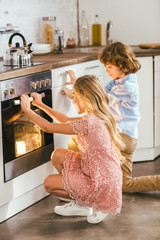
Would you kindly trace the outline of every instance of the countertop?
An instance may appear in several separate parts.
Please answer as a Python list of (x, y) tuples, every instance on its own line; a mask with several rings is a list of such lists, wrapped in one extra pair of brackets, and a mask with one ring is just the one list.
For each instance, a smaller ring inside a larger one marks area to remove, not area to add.
[[(33, 62), (43, 62), (43, 64), (39, 65), (12, 70), (5, 72), (1, 72), (0, 75), (0, 81), (12, 78), (14, 78), (26, 75), (49, 70), (56, 68), (75, 64), (98, 59), (98, 53), (103, 47), (94, 47), (90, 48), (83, 48), (67, 49), (62, 53), (57, 54), (53, 53), (51, 53), (43, 55), (34, 55), (33, 58)], [(137, 57), (142, 57), (155, 56), (160, 55), (160, 49), (142, 49), (136, 46), (131, 46)], [(0, 61), (3, 61), (2, 57), (1, 59), (0, 57)]]

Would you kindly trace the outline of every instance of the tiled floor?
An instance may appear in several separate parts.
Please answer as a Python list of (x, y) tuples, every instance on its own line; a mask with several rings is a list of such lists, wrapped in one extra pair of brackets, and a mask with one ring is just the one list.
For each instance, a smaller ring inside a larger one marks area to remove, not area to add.
[[(63, 204), (65, 203), (54, 197), (50, 196), (44, 199), (27, 209), (6, 221), (0, 224), (0, 240), (49, 240), (53, 239), (60, 240), (160, 240), (160, 191), (156, 192), (152, 192), (135, 194), (123, 194), (123, 205), (121, 213), (115, 216), (110, 215), (101, 224), (94, 225), (87, 223), (85, 217), (65, 217), (59, 216), (53, 213), (54, 206), (58, 204)], [(134, 164), (134, 176), (137, 176), (151, 174), (160, 174), (160, 157), (156, 161), (139, 163)]]

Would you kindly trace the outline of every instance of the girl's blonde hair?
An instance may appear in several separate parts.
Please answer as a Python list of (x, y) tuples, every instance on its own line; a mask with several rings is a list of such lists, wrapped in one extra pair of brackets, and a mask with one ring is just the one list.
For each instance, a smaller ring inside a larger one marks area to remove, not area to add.
[(126, 45), (121, 42), (114, 42), (113, 44), (109, 45), (106, 46), (99, 54), (99, 59), (105, 66), (108, 64), (114, 65), (120, 68), (123, 72), (126, 75), (130, 73), (136, 73), (141, 67), (141, 66), (140, 62), (136, 59), (135, 55), (129, 46)]
[(79, 100), (80, 106), (88, 112), (90, 113), (94, 113), (96, 116), (105, 121), (106, 125), (108, 128), (113, 143), (119, 156), (121, 156), (120, 151), (123, 150), (124, 145), (118, 132), (117, 132), (115, 119), (110, 111), (109, 106), (108, 107), (109, 100), (104, 88), (103, 87), (100, 81), (96, 76), (92, 75), (84, 75), (86, 76), (79, 77), (76, 81), (73, 87), (73, 91)]

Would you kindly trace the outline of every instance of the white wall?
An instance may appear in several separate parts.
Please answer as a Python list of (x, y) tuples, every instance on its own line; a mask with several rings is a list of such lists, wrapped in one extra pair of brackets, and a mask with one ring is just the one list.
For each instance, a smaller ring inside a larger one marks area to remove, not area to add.
[[(103, 45), (106, 41), (106, 26), (108, 21), (112, 21), (113, 25), (111, 29), (111, 38), (133, 45), (144, 43), (160, 43), (160, 0), (98, 0), (92, 1), (94, 0), (79, 0), (80, 10), (80, 15), (82, 10), (86, 10), (88, 20), (90, 27), (94, 20), (94, 15), (99, 14), (102, 27), (102, 35)], [(91, 27), (90, 29), (90, 41), (91, 39)]]
[[(106, 41), (106, 28), (107, 22), (111, 20), (113, 24), (111, 31), (111, 38), (115, 40), (119, 40), (132, 45), (143, 43), (160, 43), (160, 0), (100, 0), (96, 1), (90, 0), (79, 0), (80, 14), (82, 9), (86, 10), (86, 12), (90, 28), (90, 45), (91, 43), (91, 25), (94, 21), (94, 15), (99, 14), (102, 27), (102, 44), (104, 45)], [(0, 27), (5, 26), (7, 22), (20, 27), (20, 32), (25, 36), (27, 43), (33, 42), (34, 43), (40, 42), (42, 37), (41, 20), (43, 16), (57, 16), (57, 26), (64, 30), (65, 44), (68, 37), (72, 37), (77, 41), (77, 10), (76, 8), (77, 0), (0, 0)], [(3, 54), (8, 45), (8, 41), (10, 34), (0, 35), (0, 56), (3, 56)]]
[[(77, 4), (76, 0), (0, 0), (0, 27), (6, 26), (6, 23), (11, 23), (15, 26), (19, 26), (21, 32), (26, 39), (27, 43), (36, 43), (41, 41), (42, 37), (41, 20), (43, 16), (56, 16), (57, 20), (57, 25), (60, 29), (64, 30), (64, 37), (66, 42), (68, 37), (74, 37), (77, 41)], [(11, 34), (6, 34), (4, 35), (0, 35), (0, 56), (3, 56), (3, 54), (8, 45), (8, 40)]]

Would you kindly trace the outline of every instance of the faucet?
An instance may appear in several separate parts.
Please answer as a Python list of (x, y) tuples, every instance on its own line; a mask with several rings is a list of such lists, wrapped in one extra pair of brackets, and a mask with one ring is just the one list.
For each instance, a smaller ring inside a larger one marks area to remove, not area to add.
[(107, 24), (106, 33), (106, 41), (107, 45), (111, 43), (113, 41), (111, 40), (110, 39), (110, 28), (113, 26), (111, 21), (110, 20)]

